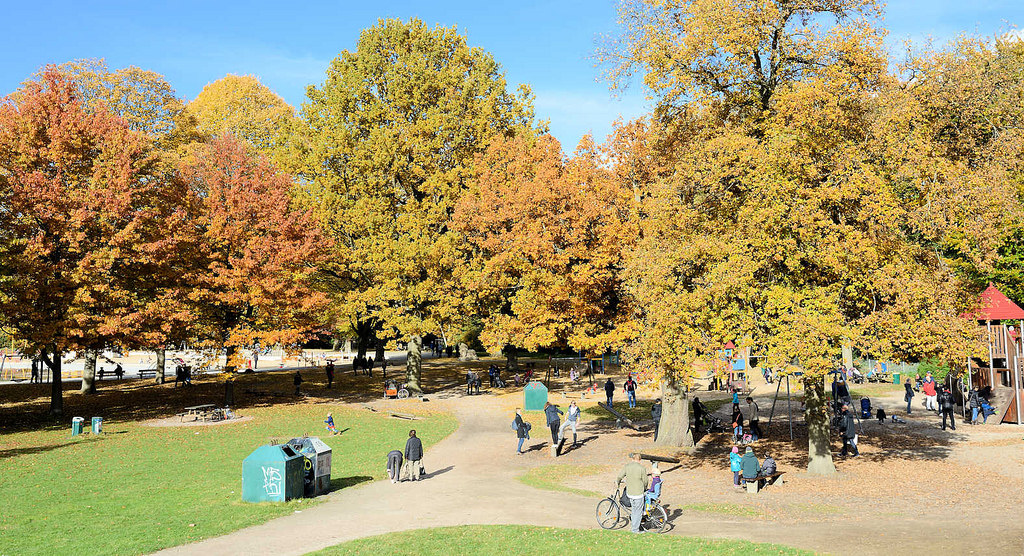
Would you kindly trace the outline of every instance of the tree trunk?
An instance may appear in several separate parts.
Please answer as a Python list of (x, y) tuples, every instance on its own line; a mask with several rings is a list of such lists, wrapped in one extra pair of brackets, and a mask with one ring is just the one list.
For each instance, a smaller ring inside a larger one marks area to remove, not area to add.
[(661, 382), (662, 415), (655, 444), (666, 446), (693, 447), (694, 443), (693, 436), (689, 426), (690, 417), (688, 396), (678, 385), (673, 377), (667, 376)]
[(236, 366), (235, 361), (238, 351), (238, 346), (226, 346), (226, 358), (225, 363), (224, 372), (229, 373), (233, 372)]
[(156, 350), (156, 360), (157, 372), (155, 378), (156, 384), (163, 384), (165, 381), (166, 355), (166, 350), (163, 348)]
[(373, 328), (368, 320), (358, 322), (356, 327), (357, 337), (357, 356), (362, 358), (366, 356), (366, 354), (370, 338), (373, 333)]
[(83, 394), (95, 394), (96, 390), (97, 352), (92, 350), (84, 351), (85, 361), (80, 392)]
[(806, 410), (806, 421), (808, 429), (808, 446), (809, 450), (808, 473), (816, 475), (832, 475), (836, 473), (830, 450), (830, 433), (824, 383), (824, 377), (809, 378), (804, 378)]
[(63, 413), (62, 382), (61, 366), (62, 368), (61, 356), (55, 347), (51, 349), (52, 353), (52, 360), (48, 358), (45, 349), (43, 352), (43, 357), (44, 361), (51, 370), (51, 393), (50, 414), (54, 417), (60, 417)]
[(338, 351), (338, 349), (341, 343), (340, 339), (336, 337), (335, 337), (333, 338), (332, 339), (332, 347), (331, 351)]
[(420, 382), (422, 367), (422, 336), (415, 334), (410, 337), (407, 350), (407, 364), (406, 368), (407, 378), (407, 388), (412, 393), (418, 395), (422, 394), (422, 390)]
[(514, 346), (510, 345), (506, 345), (503, 350), (506, 357), (507, 370), (510, 372), (518, 372), (518, 349)]

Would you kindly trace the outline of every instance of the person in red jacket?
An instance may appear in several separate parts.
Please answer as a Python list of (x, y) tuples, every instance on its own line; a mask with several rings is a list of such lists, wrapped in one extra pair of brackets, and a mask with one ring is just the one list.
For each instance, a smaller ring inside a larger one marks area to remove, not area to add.
[(925, 397), (924, 404), (926, 409), (936, 411), (938, 407), (936, 402), (937, 394), (936, 389), (937, 385), (930, 372), (928, 372), (922, 384), (922, 390)]

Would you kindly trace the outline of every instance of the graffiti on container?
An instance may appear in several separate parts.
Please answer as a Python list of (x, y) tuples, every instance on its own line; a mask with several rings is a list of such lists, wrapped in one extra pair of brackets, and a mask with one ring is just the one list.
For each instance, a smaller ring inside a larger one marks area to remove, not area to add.
[(275, 497), (280, 496), (282, 492), (283, 477), (278, 469), (273, 467), (261, 467), (264, 475), (264, 487), (268, 496)]

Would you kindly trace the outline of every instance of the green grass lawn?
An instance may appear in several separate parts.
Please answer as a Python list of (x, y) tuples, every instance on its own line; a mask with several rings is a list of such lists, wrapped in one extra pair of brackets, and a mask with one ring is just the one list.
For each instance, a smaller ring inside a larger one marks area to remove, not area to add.
[[(457, 427), (453, 416), (435, 414), (414, 422), (386, 418), (369, 412), (328, 405), (292, 405), (245, 409), (242, 414), (255, 418), (247, 422), (206, 427), (148, 427), (133, 423), (105, 423), (103, 436), (68, 438), (68, 430), (0, 434), (0, 554), (138, 554), (216, 536), (309, 507), (318, 501), (305, 499), (277, 504), (249, 504), (241, 501), (241, 461), (254, 449), (275, 437), (283, 442), (306, 433), (318, 435), (332, 447), (332, 490), (383, 477), (386, 452), (403, 447), (410, 428), (415, 428), (427, 446), (450, 434)], [(332, 410), (338, 430), (350, 429), (337, 436), (325, 436), (321, 420)]]
[(652, 534), (638, 535), (620, 531), (578, 530), (528, 526), (460, 526), (400, 532), (347, 542), (316, 553), (325, 555), (360, 554), (372, 555), (389, 554), (447, 555), (456, 552), (461, 555), (479, 554), (484, 555), (498, 554), (513, 555), (536, 554), (696, 554), (734, 555), (765, 554), (805, 555), (813, 553), (779, 545), (765, 544), (731, 540), (716, 540)]
[(592, 491), (573, 488), (563, 485), (567, 480), (576, 476), (597, 474), (607, 470), (608, 466), (592, 465), (577, 465), (554, 464), (532, 468), (526, 473), (518, 479), (525, 484), (536, 488), (570, 493), (588, 497), (601, 498), (609, 495)]

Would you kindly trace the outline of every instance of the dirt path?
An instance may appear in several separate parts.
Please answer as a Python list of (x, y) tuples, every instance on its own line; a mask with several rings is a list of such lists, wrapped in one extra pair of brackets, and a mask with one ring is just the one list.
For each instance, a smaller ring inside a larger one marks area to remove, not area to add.
[[(531, 467), (553, 464), (602, 464), (609, 471), (579, 480), (579, 487), (602, 492), (611, 488), (611, 479), (629, 451), (651, 446), (648, 432), (617, 431), (602, 422), (583, 423), (581, 438), (595, 437), (556, 462), (550, 458), (546, 444), (522, 457), (514, 454), (514, 435), (509, 429), (513, 406), (522, 394), (498, 396), (453, 396), (432, 402), (453, 411), (461, 424), (454, 434), (429, 450), (424, 460), (430, 474), (423, 482), (392, 484), (384, 480), (334, 492), (323, 505), (223, 536), (166, 550), (165, 554), (302, 554), (349, 540), (402, 530), (469, 524), (520, 524), (591, 529), (597, 527), (594, 515), (596, 499), (528, 487), (516, 479)], [(950, 553), (966, 553), (976, 549), (979, 538), (987, 551), (998, 554), (1024, 553), (1024, 529), (1016, 519), (999, 522), (990, 511), (971, 503), (960, 505), (956, 493), (914, 494), (905, 499), (894, 493), (868, 494), (876, 470), (851, 466), (845, 478), (834, 481), (801, 477), (799, 470), (790, 469), (793, 480), (753, 497), (730, 490), (715, 462), (691, 463), (664, 473), (670, 487), (662, 497), (671, 515), (672, 534), (772, 542), (835, 554), (931, 554), (938, 548)], [(687, 508), (691, 503), (713, 502), (727, 507), (754, 507), (783, 512), (781, 519), (723, 515)], [(542, 444), (548, 433), (537, 426), (527, 446)], [(941, 472), (941, 465), (954, 465), (949, 460), (926, 463), (925, 473)], [(783, 513), (797, 504), (805, 508), (791, 515)], [(919, 506), (929, 498), (937, 498), (935, 505)]]

